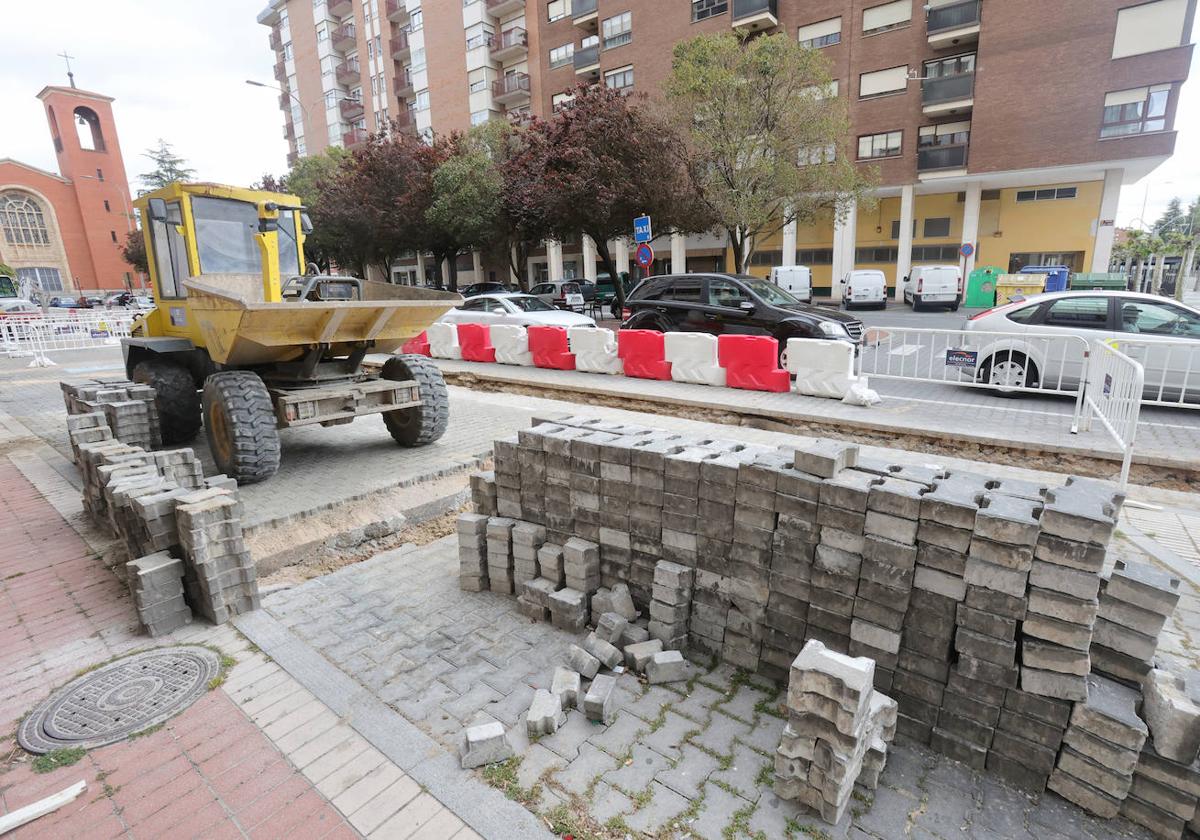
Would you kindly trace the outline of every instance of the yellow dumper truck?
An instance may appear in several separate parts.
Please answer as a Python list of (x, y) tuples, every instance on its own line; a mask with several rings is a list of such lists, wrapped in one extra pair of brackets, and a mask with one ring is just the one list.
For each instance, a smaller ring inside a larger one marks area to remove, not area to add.
[(392, 353), (461, 301), (458, 294), (307, 272), (303, 244), (312, 224), (296, 196), (206, 183), (176, 183), (139, 197), (135, 205), (140, 211), (156, 308), (139, 320), (123, 347), (128, 378), (155, 387), (164, 443), (181, 444), (193, 440), (203, 424), (217, 468), (244, 484), (267, 479), (277, 471), (280, 459), (279, 429), (314, 424), (337, 426), (366, 414), (380, 414), (391, 436), (402, 446), (422, 446), (438, 440), (448, 424), (447, 392), (439, 370), (424, 356), (393, 355), (376, 375), (364, 372), (361, 362), (368, 352)]

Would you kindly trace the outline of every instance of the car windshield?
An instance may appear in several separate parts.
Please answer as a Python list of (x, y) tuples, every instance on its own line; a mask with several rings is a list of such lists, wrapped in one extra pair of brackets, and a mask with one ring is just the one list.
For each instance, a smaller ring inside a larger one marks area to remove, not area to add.
[(738, 279), (754, 294), (765, 302), (771, 305), (783, 306), (800, 305), (800, 301), (782, 288), (766, 280), (748, 276), (739, 276)]
[(524, 312), (533, 312), (556, 311), (553, 307), (536, 297), (530, 296), (514, 296), (506, 299), (509, 304)]
[(224, 273), (261, 274), (262, 268), (261, 256), (254, 235), (258, 228), (258, 215), (256, 207), (248, 202), (197, 196), (192, 199), (192, 204), (201, 274), (220, 274)]

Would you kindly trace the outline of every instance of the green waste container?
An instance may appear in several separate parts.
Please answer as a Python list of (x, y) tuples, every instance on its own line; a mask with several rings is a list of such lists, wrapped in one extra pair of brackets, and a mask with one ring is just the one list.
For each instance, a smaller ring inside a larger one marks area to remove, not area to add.
[(1127, 289), (1127, 279), (1125, 274), (1121, 273), (1074, 273), (1070, 279), (1070, 290), (1110, 290), (1123, 291)]
[(1005, 273), (1001, 267), (988, 266), (975, 269), (969, 276), (964, 304), (967, 308), (989, 308), (995, 305), (996, 285), (997, 278)]

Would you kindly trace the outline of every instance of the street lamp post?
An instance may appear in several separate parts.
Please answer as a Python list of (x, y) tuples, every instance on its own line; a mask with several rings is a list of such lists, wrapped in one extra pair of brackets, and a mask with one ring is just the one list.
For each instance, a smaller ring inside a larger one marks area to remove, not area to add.
[(309, 135), (309, 126), (310, 120), (308, 110), (298, 97), (290, 90), (286, 90), (281, 87), (271, 85), (253, 80), (245, 80), (246, 84), (251, 86), (274, 90), (287, 95), (300, 107), (302, 114), (302, 119), (303, 123), (302, 128), (307, 144)]

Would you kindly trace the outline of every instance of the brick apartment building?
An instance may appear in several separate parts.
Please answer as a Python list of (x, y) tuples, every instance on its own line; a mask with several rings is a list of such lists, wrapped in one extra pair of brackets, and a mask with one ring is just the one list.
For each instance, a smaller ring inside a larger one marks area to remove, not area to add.
[[(878, 166), (881, 177), (877, 206), (838, 223), (786, 227), (775, 241), (760, 243), (754, 273), (792, 262), (812, 266), (817, 294), (839, 294), (837, 279), (852, 268), (881, 268), (892, 283), (919, 263), (959, 263), (967, 270), (990, 264), (1012, 271), (1027, 264), (1064, 263), (1081, 272), (1108, 269), (1120, 188), (1144, 177), (1173, 154), (1175, 112), (1191, 60), (1196, 0), (754, 0), (297, 0), (274, 0), (257, 18), (270, 28), (292, 156), (316, 152), (331, 144), (354, 145), (390, 116), (417, 133), (446, 132), (523, 111), (547, 115), (579, 80), (659, 94), (670, 69), (672, 44), (704, 31), (783, 32), (824, 53), (830, 64), (837, 94), (848, 102), (853, 132), (847, 147), (861, 162)], [(732, 264), (723, 236), (662, 238), (659, 270), (714, 270)], [(532, 259), (529, 278), (596, 275), (594, 249), (584, 242), (552, 244)], [(421, 281), (439, 267), (412, 259), (395, 266), (395, 279)], [(497, 274), (465, 256), (461, 268), (484, 279)], [(617, 242), (618, 263), (628, 264), (628, 250)], [(972, 256), (959, 255), (963, 244), (975, 246)]]

